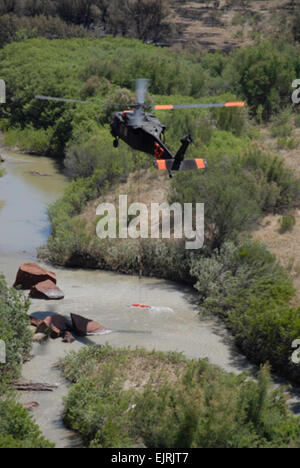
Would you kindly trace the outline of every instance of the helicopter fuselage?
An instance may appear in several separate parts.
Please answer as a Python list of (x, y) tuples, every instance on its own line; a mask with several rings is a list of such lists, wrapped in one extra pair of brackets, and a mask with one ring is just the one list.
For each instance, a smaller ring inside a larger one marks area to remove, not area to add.
[(136, 113), (137, 111), (125, 111), (115, 113), (111, 125), (111, 132), (116, 142), (118, 137), (135, 150), (147, 153), (158, 159), (172, 159), (174, 157), (165, 145), (162, 140), (166, 128), (153, 114), (141, 112), (139, 116), (139, 124), (135, 125)]

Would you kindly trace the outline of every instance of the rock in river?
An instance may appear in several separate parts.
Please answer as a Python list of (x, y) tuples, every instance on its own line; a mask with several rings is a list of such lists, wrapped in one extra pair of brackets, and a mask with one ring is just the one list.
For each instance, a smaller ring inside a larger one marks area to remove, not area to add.
[(74, 342), (75, 340), (75, 339), (71, 332), (67, 331), (66, 330), (63, 340), (64, 343), (68, 343), (70, 344)]
[(58, 315), (54, 315), (46, 317), (39, 326), (37, 330), (37, 333), (45, 333), (48, 331), (50, 331), (51, 338), (57, 338), (60, 336), (64, 336), (65, 333), (68, 329), (68, 323), (65, 317), (62, 316), (57, 314)]
[(20, 286), (24, 289), (29, 289), (39, 283), (49, 280), (56, 284), (56, 274), (46, 270), (34, 263), (27, 263), (20, 266), (14, 285), (14, 287)]
[(30, 291), (30, 297), (40, 299), (55, 300), (59, 300), (64, 298), (64, 293), (58, 287), (55, 283), (50, 280), (46, 280), (46, 281), (41, 282), (33, 286)]
[(71, 317), (73, 326), (75, 333), (79, 336), (93, 335), (102, 334), (106, 333), (108, 330), (97, 322), (85, 318), (81, 316), (75, 314), (71, 314)]
[(36, 317), (32, 316), (29, 317), (31, 326), (38, 328), (39, 326), (40, 324), (41, 326), (42, 320)]

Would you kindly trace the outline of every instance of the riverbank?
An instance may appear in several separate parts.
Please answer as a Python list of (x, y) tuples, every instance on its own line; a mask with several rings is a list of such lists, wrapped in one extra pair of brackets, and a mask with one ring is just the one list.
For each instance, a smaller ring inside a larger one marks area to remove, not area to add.
[[(106, 272), (71, 269), (55, 268), (59, 282), (67, 297), (62, 302), (54, 303), (32, 300), (29, 312), (41, 316), (56, 313), (67, 316), (71, 313), (77, 313), (98, 321), (113, 331), (110, 335), (95, 337), (78, 341), (70, 345), (51, 340), (45, 345), (34, 344), (32, 350), (33, 360), (24, 363), (22, 377), (27, 380), (54, 384), (59, 383), (58, 389), (52, 393), (23, 393), (20, 397), (20, 402), (36, 401), (40, 406), (34, 410), (33, 415), (44, 435), (58, 447), (77, 446), (78, 440), (62, 425), (62, 398), (68, 394), (68, 386), (60, 371), (53, 367), (66, 352), (80, 349), (87, 344), (103, 344), (107, 342), (114, 346), (143, 346), (150, 350), (154, 348), (164, 351), (175, 350), (183, 353), (189, 357), (208, 357), (210, 361), (228, 370), (238, 372), (251, 368), (245, 359), (238, 354), (225, 328), (218, 320), (204, 319), (199, 321), (196, 298), (192, 290), (163, 280), (144, 279), (140, 282), (137, 277), (124, 276)], [(50, 159), (11, 153), (7, 150), (7, 160), (5, 164), (7, 172), (0, 185), (1, 198), (6, 201), (0, 216), (1, 229), (0, 238), (0, 272), (5, 274), (9, 285), (13, 284), (19, 265), (25, 262), (36, 261), (36, 247), (46, 243), (49, 230), (47, 215), (47, 205), (59, 196), (59, 192), (66, 183), (57, 171), (54, 161)], [(131, 305), (138, 302), (147, 303), (155, 307), (152, 311), (132, 310)], [(29, 174), (34, 170), (53, 174), (50, 178), (42, 178)]]
[[(64, 301), (52, 303), (36, 300), (32, 301), (29, 312), (43, 318), (47, 315), (57, 313), (67, 317), (71, 313), (77, 313), (99, 322), (107, 328), (112, 330), (112, 334), (78, 340), (70, 345), (51, 340), (45, 345), (34, 344), (32, 351), (34, 358), (23, 366), (23, 379), (58, 385), (58, 389), (52, 393), (39, 394), (33, 393), (20, 394), (21, 402), (35, 401), (40, 404), (33, 414), (44, 435), (59, 447), (74, 447), (79, 443), (73, 432), (66, 429), (62, 423), (62, 398), (68, 394), (68, 385), (58, 369), (53, 366), (69, 351), (77, 351), (89, 344), (103, 344), (108, 343), (114, 347), (131, 346), (142, 346), (149, 350), (174, 351), (183, 352), (187, 358), (204, 358), (230, 372), (239, 373), (246, 370), (253, 374), (257, 371), (237, 350), (231, 336), (222, 322), (215, 317), (199, 317), (198, 295), (189, 287), (163, 280), (145, 278), (140, 281), (137, 277), (125, 276), (114, 273), (78, 269), (54, 268), (60, 284), (66, 295)], [(39, 230), (41, 220), (45, 219), (46, 224), (47, 203), (60, 195), (57, 190), (43, 193), (43, 183), (36, 192), (36, 176), (29, 174), (28, 180), (28, 165), (36, 168), (41, 158), (25, 155), (13, 155), (6, 164), (7, 173), (10, 183), (6, 185), (7, 195), (14, 194), (10, 189), (11, 184), (17, 193), (19, 185), (24, 187), (29, 196), (25, 203), (5, 197), (7, 205), (14, 207), (12, 219), (5, 215), (7, 234), (3, 246), (0, 238), (1, 263), (0, 271), (4, 273), (9, 284), (13, 284), (19, 265), (27, 261), (36, 261), (35, 249), (38, 245), (45, 244), (49, 231), (45, 229)], [(36, 223), (30, 223), (30, 212), (24, 211), (29, 201), (35, 203)], [(133, 309), (131, 305), (136, 303), (144, 303), (153, 306), (148, 310)], [(298, 399), (292, 403), (295, 411), (299, 411)], [(16, 220), (19, 224), (18, 236), (14, 235)], [(22, 248), (25, 240), (30, 242), (26, 251)], [(46, 158), (47, 164), (54, 165), (54, 161)], [(23, 232), (27, 232), (26, 239), (22, 239)], [(0, 190), (5, 193), (4, 186), (0, 185)], [(53, 174), (53, 182), (57, 175)]]
[[(81, 339), (70, 345), (57, 340), (49, 340), (46, 345), (34, 345), (32, 351), (34, 358), (24, 364), (22, 376), (27, 380), (60, 385), (54, 392), (41, 394), (31, 393), (22, 394), (21, 402), (36, 401), (41, 405), (34, 410), (34, 417), (46, 437), (57, 445), (66, 447), (76, 445), (77, 441), (73, 439), (72, 433), (62, 426), (62, 397), (67, 395), (68, 387), (59, 370), (52, 367), (69, 351), (76, 351), (87, 345), (108, 343), (114, 347), (129, 346), (133, 347), (142, 346), (149, 350), (174, 351), (183, 352), (185, 356), (192, 358), (208, 358), (210, 362), (218, 365), (228, 371), (238, 373), (246, 370), (253, 371), (253, 367), (238, 353), (223, 325), (217, 319), (205, 318), (199, 320), (195, 294), (191, 289), (167, 281), (152, 279), (144, 279), (140, 281), (135, 277), (125, 276), (107, 272), (54, 268), (60, 284), (66, 295), (64, 300), (56, 303), (32, 300), (29, 313), (43, 318), (47, 315), (55, 313), (68, 317), (70, 313), (77, 313), (99, 322), (113, 332), (108, 335)], [(19, 258), (2, 256), (1, 269), (4, 267), (9, 284), (13, 283)], [(131, 305), (138, 302), (153, 305), (153, 310), (132, 309)]]

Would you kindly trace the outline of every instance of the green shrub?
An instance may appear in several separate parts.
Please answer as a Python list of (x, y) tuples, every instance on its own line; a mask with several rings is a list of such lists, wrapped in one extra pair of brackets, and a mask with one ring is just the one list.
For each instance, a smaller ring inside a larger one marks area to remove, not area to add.
[(173, 179), (170, 197), (170, 202), (189, 203), (205, 203), (205, 225), (207, 236), (211, 243), (212, 248), (221, 246), (223, 242), (229, 239), (236, 239), (239, 232), (243, 231), (264, 212), (273, 212), (295, 204), (300, 196), (300, 188), (299, 181), (295, 179), (290, 170), (284, 168), (282, 160), (266, 155), (254, 147), (238, 157), (213, 157), (209, 159), (209, 168), (205, 173), (179, 174)]
[(5, 135), (4, 140), (7, 145), (12, 146), (17, 146), (21, 151), (33, 154), (44, 155), (51, 154), (51, 144), (54, 130), (51, 127), (46, 130), (42, 129), (35, 130), (31, 125), (30, 127), (23, 129), (9, 129)]
[(0, 364), (0, 383), (8, 374), (11, 378), (19, 375), (22, 360), (29, 352), (31, 348), (32, 335), (28, 326), (28, 317), (26, 313), (29, 307), (29, 301), (19, 292), (13, 289), (7, 287), (4, 277), (0, 275), (0, 339), (4, 341), (6, 345), (6, 364)]
[(111, 184), (117, 181), (125, 181), (129, 173), (133, 170), (134, 164), (132, 153), (127, 146), (121, 144), (117, 149), (113, 147), (111, 137), (106, 131), (102, 131), (81, 142), (73, 142), (69, 145), (64, 163), (68, 174), (72, 178), (87, 178), (93, 176), (96, 170), (102, 171), (103, 184)]
[(74, 383), (65, 399), (65, 422), (79, 433), (86, 446), (97, 448), (149, 447), (153, 448), (268, 447), (282, 447), (299, 446), (299, 420), (288, 413), (282, 388), (272, 390), (268, 367), (263, 368), (259, 373), (257, 382), (251, 380), (245, 375), (228, 374), (204, 360), (189, 361), (178, 353), (160, 353), (156, 351), (148, 352), (144, 350), (115, 349), (107, 345), (103, 347), (90, 346), (77, 353), (71, 353), (61, 363), (66, 377)]
[(300, 309), (293, 308), (289, 305), (294, 295), (294, 289), (292, 283), (287, 274), (275, 261), (274, 257), (263, 246), (250, 241), (240, 246), (235, 246), (231, 243), (225, 244), (209, 258), (200, 257), (192, 260), (191, 274), (196, 280), (195, 287), (199, 293), (202, 309), (210, 313), (214, 312), (221, 316), (231, 331), (237, 344), (247, 357), (257, 363), (264, 363), (269, 362), (274, 370), (300, 382), (300, 374), (299, 367), (291, 362), (292, 342), (300, 336)]
[(263, 109), (263, 118), (267, 120), (273, 115), (281, 111), (281, 109), (290, 103), (290, 99), (291, 93), (290, 88), (291, 84), (295, 78), (298, 70), (299, 62), (295, 49), (286, 45), (276, 44), (268, 41), (249, 47), (243, 47), (233, 54), (233, 60), (228, 65), (226, 72), (226, 78), (228, 76), (232, 84), (234, 83), (236, 87), (236, 92), (246, 97), (251, 112), (255, 115), (260, 105)]
[(242, 25), (246, 22), (246, 18), (242, 15), (240, 13), (236, 13), (233, 18), (232, 20), (232, 24), (233, 26)]
[(277, 148), (280, 149), (286, 149), (291, 150), (296, 149), (299, 145), (299, 140), (295, 138), (291, 138), (283, 137), (282, 138), (278, 138), (277, 143)]
[(292, 126), (288, 125), (282, 125), (278, 126), (275, 126), (271, 128), (271, 136), (274, 137), (279, 137), (281, 138), (286, 137), (290, 137), (292, 134), (292, 130), (293, 132)]
[(294, 216), (288, 215), (287, 216), (283, 216), (280, 220), (280, 232), (283, 233), (287, 232), (292, 230), (296, 223), (296, 220)]
[(298, 115), (295, 115), (294, 119), (294, 123), (297, 128), (300, 128), (300, 114), (296, 114)]
[(25, 408), (23, 408), (21, 404), (17, 403), (11, 399), (0, 399), (0, 448), (4, 449), (11, 448), (53, 448), (55, 444), (52, 444), (43, 437), (37, 425), (33, 421), (33, 419)]

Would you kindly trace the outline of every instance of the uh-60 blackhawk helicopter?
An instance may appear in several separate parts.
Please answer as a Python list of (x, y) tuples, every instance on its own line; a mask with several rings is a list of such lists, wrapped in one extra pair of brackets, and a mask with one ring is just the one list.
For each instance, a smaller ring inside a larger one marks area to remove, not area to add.
[[(244, 102), (233, 102), (210, 104), (168, 105), (159, 105), (149, 106), (145, 104), (146, 95), (149, 85), (149, 79), (136, 79), (136, 85), (137, 103), (129, 106), (130, 110), (126, 110), (115, 113), (110, 125), (111, 129), (111, 133), (114, 138), (113, 146), (117, 147), (120, 139), (130, 146), (133, 150), (144, 152), (154, 157), (155, 165), (157, 169), (167, 171), (171, 177), (173, 171), (192, 170), (201, 170), (207, 168), (207, 161), (201, 158), (189, 159), (185, 159), (185, 155), (189, 146), (193, 141), (191, 135), (184, 136), (181, 140), (181, 146), (174, 156), (163, 142), (166, 126), (160, 122), (158, 118), (151, 113), (145, 112), (146, 107), (155, 110), (190, 109), (207, 108), (221, 108), (244, 107)], [(90, 104), (97, 103), (93, 101), (85, 101), (37, 95), (36, 99), (49, 100), (63, 102)]]

